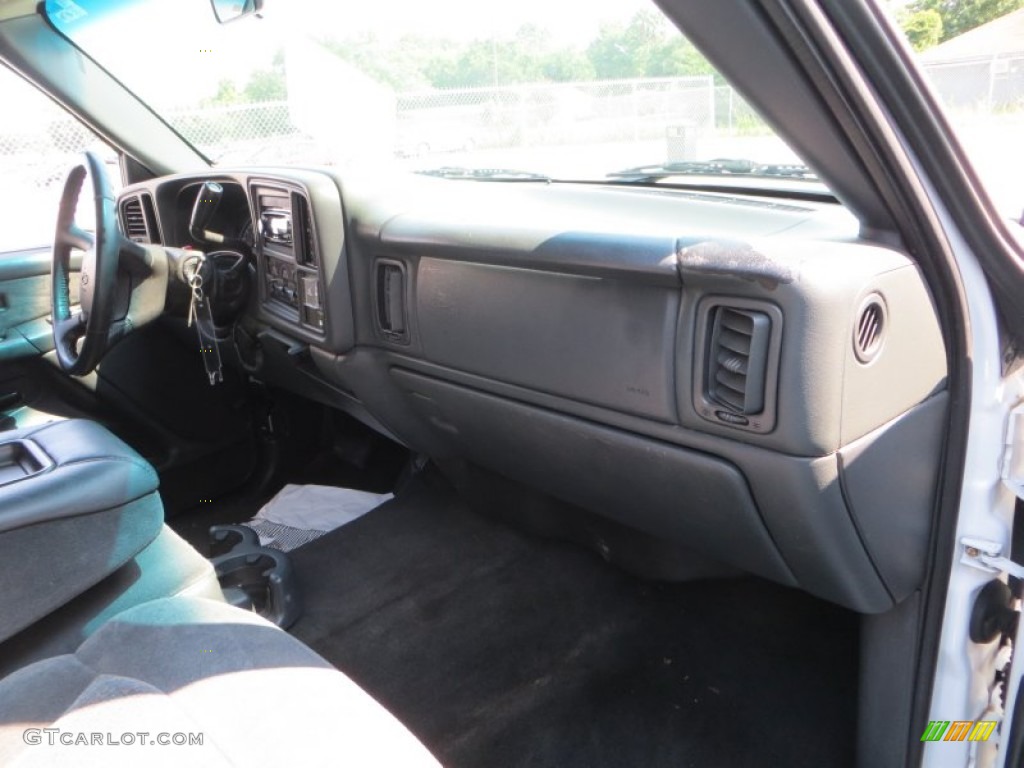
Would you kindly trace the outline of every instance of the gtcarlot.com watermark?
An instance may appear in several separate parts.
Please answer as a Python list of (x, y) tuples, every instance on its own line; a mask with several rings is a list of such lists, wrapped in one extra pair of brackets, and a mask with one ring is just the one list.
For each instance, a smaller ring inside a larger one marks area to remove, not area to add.
[(55, 728), (30, 728), (23, 731), (23, 740), (27, 745), (70, 746), (202, 746), (204, 734), (200, 732), (124, 732), (120, 733), (104, 732), (73, 731)]

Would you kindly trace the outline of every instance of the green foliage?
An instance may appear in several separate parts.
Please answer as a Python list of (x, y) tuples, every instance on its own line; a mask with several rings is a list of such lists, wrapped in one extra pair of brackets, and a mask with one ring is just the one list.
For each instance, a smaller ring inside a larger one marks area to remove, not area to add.
[(713, 75), (718, 82), (723, 82), (721, 78), (711, 65), (695, 47), (682, 37), (678, 36), (673, 36), (662, 44), (649, 61), (645, 72), (645, 76), (655, 77)]
[(274, 70), (257, 70), (251, 74), (243, 92), (244, 97), (246, 101), (257, 102), (282, 101), (287, 98), (286, 83), (283, 70), (279, 72)]
[[(326, 48), (373, 79), (403, 94), (420, 90), (502, 86), (544, 82), (584, 82), (592, 80), (715, 74), (709, 63), (658, 13), (652, 10), (638, 12), (627, 24), (605, 25), (588, 45), (581, 48), (554, 45), (547, 30), (532, 24), (522, 26), (511, 35), (456, 43), (449, 39), (406, 36), (397, 41), (383, 41), (370, 34), (322, 41)], [(224, 105), (287, 99), (284, 54), (279, 50), (270, 68), (253, 72), (241, 89), (230, 80), (220, 82), (217, 93), (206, 104)]]
[(627, 25), (605, 25), (587, 48), (587, 54), (599, 79), (607, 79), (701, 75), (714, 74), (714, 70), (706, 60), (664, 17), (653, 11), (640, 11)]
[[(943, 42), (981, 25), (1005, 15), (1024, 6), (1024, 0), (915, 0), (905, 7), (905, 17), (908, 21), (924, 11), (933, 11), (941, 18), (941, 35), (938, 42)], [(916, 23), (921, 24), (921, 18)]]
[(229, 105), (238, 103), (242, 101), (242, 97), (233, 81), (229, 79), (223, 79), (218, 84), (217, 90), (214, 96), (204, 102), (204, 105)]
[(284, 101), (287, 97), (285, 59), (283, 49), (275, 52), (270, 69), (253, 70), (241, 90), (233, 80), (224, 79), (219, 82), (214, 96), (204, 101), (203, 106), (226, 106), (247, 103)]
[(541, 79), (556, 82), (574, 82), (587, 81), (595, 79), (596, 73), (592, 63), (583, 52), (570, 49), (558, 51), (554, 51), (547, 55), (542, 65)]
[(430, 86), (425, 73), (426, 68), (432, 61), (444, 61), (450, 56), (455, 45), (448, 40), (423, 38), (416, 36), (405, 36), (395, 43), (383, 42), (370, 33), (339, 40), (329, 39), (323, 41), (324, 46), (342, 59), (378, 82), (388, 85), (397, 91), (414, 90)]
[[(554, 46), (546, 29), (528, 23), (509, 36), (458, 42), (447, 39), (407, 36), (396, 41), (383, 41), (365, 34), (344, 39), (325, 39), (324, 46), (370, 77), (402, 94), (419, 90), (501, 86), (542, 82), (582, 82), (593, 80), (710, 75), (723, 82), (703, 56), (657, 11), (639, 11), (628, 23), (603, 25), (593, 40), (581, 48)], [(898, 19), (913, 47), (920, 51), (1024, 6), (1024, 0), (914, 0), (898, 12)], [(253, 72), (242, 87), (229, 80), (222, 81), (208, 106), (285, 100), (287, 96), (284, 53), (279, 50), (270, 68)]]
[(910, 43), (915, 50), (922, 51), (939, 43), (943, 34), (943, 23), (942, 16), (934, 9), (929, 8), (912, 12), (901, 13), (897, 18)]

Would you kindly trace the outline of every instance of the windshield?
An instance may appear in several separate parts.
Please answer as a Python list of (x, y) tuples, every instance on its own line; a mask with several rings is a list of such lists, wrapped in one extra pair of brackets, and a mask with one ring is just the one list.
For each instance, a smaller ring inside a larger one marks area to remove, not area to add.
[(450, 178), (662, 180), (693, 175), (760, 177), (814, 184), (812, 173), (650, 2), (633, 0), (526, 0), (495, 5), (474, 0), (377, 0), (372, 3), (268, 0), (260, 16), (220, 26), (204, 0), (47, 0), (47, 11), (60, 29), (154, 109), (188, 141), (217, 164), (309, 164), (344, 166), (354, 163), (386, 163)]

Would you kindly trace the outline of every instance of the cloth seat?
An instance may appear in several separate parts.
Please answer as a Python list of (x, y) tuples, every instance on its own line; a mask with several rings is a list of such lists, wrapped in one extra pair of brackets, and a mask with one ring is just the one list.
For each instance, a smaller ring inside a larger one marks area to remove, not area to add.
[(22, 458), (6, 461), (6, 482), (0, 485), (0, 584), (5, 603), (0, 614), (0, 641), (12, 637), (123, 567), (158, 537), (163, 527), (163, 506), (158, 492), (159, 478), (153, 467), (130, 447), (96, 422), (77, 419), (49, 423), (23, 430), (0, 432), (0, 446)]
[(0, 644), (0, 678), (38, 660), (73, 652), (109, 619), (133, 606), (160, 598), (181, 595), (204, 597), (224, 602), (221, 588), (212, 564), (165, 524), (157, 538), (127, 563), (102, 581)]
[[(372, 697), (299, 641), (254, 614), (205, 598), (179, 596), (155, 600), (126, 610), (109, 620), (74, 652), (36, 662), (0, 680), (0, 764), (22, 766), (280, 766), (439, 766), (427, 749)], [(186, 743), (161, 745), (159, 740)]]

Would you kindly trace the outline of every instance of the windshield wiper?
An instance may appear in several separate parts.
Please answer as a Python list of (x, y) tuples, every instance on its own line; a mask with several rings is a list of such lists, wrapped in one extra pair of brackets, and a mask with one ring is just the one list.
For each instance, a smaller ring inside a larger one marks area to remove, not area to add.
[(447, 179), (460, 179), (494, 181), (532, 181), (551, 182), (551, 178), (545, 175), (527, 171), (497, 168), (470, 168), (451, 166), (447, 166), (438, 168), (413, 171), (418, 174)]
[(763, 164), (743, 159), (718, 158), (706, 161), (684, 161), (635, 167), (607, 174), (608, 178), (627, 183), (650, 183), (677, 176), (695, 175), (706, 176), (734, 176), (768, 178), (781, 178), (814, 181), (819, 181), (817, 174), (806, 166), (801, 164)]

